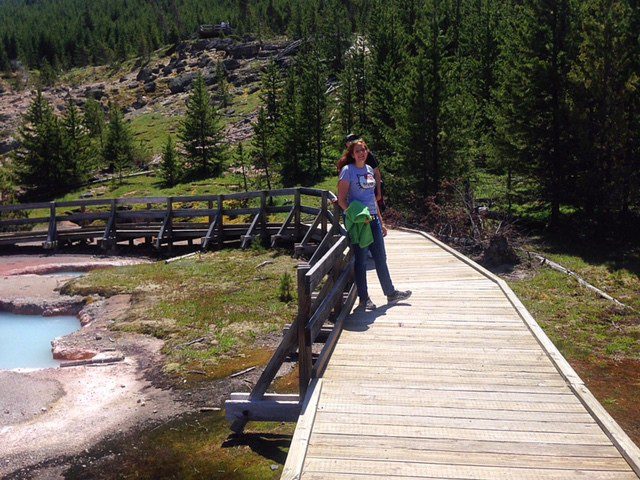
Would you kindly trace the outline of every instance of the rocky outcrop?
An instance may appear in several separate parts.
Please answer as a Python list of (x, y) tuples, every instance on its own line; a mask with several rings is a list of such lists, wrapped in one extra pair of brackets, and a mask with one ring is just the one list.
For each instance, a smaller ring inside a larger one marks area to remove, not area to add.
[(169, 84), (169, 88), (172, 94), (182, 93), (189, 89), (191, 85), (197, 76), (197, 73), (191, 72), (174, 78), (170, 80)]
[(226, 50), (231, 57), (235, 59), (248, 59), (256, 57), (260, 49), (260, 45), (256, 41), (251, 43), (234, 45)]

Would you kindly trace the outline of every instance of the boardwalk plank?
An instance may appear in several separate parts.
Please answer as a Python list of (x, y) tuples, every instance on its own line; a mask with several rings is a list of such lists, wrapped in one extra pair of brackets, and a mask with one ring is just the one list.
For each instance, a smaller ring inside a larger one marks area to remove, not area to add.
[(397, 287), (415, 290), (408, 300), (388, 306), (371, 269), (370, 295), (379, 308), (373, 312), (354, 311), (344, 323), (344, 329), (325, 373), (313, 427), (303, 452), (295, 452), (295, 459), (304, 458), (302, 473), (296, 480), (393, 479), (567, 480), (571, 479), (628, 480), (639, 478), (582, 402), (584, 395), (576, 396), (576, 374), (566, 375), (556, 353), (549, 354), (549, 347), (529, 318), (522, 316), (521, 307), (485, 270), (435, 242), (407, 232), (390, 232), (387, 245), (390, 270)]
[[(421, 478), (463, 479), (482, 480), (574, 480), (578, 478), (588, 478), (602, 480), (636, 480), (637, 476), (630, 470), (626, 472), (614, 471), (589, 470), (583, 469), (569, 470), (545, 468), (527, 468), (451, 465), (420, 463), (405, 461), (345, 460), (341, 459), (309, 458), (305, 463), (305, 472), (337, 473), (397, 476), (411, 476)], [(333, 477), (325, 476), (326, 480)]]

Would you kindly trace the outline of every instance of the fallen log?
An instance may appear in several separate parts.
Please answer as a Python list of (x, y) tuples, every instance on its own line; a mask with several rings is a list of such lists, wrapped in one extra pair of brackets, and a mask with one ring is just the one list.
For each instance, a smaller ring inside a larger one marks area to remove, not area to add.
[(545, 265), (555, 270), (566, 274), (576, 279), (579, 284), (592, 291), (603, 298), (614, 303), (623, 308), (633, 310), (633, 308), (623, 303), (589, 283), (577, 274), (569, 269), (551, 260), (536, 252), (527, 251), (527, 254), (535, 257), (539, 261), (541, 265)]

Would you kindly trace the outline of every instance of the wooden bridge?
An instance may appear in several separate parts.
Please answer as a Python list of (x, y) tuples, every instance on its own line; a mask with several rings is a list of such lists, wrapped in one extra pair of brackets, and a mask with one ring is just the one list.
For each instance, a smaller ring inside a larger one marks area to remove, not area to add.
[(328, 224), (332, 224), (332, 228), (339, 229), (331, 203), (336, 197), (330, 192), (306, 188), (291, 188), (267, 191), (243, 192), (214, 195), (96, 199), (4, 205), (0, 205), (0, 246), (40, 245), (47, 250), (79, 243), (94, 243), (106, 250), (114, 250), (118, 244), (143, 242), (159, 250), (180, 243), (199, 247), (204, 250), (223, 247), (240, 242), (244, 249), (256, 238), (276, 246), (278, 242), (290, 243), (297, 242), (301, 253), (315, 251), (314, 241), (322, 239), (329, 230)]
[[(286, 334), (279, 354), (299, 348), (302, 396), (264, 394), (281, 358), (277, 353), (252, 394), (235, 394), (227, 404), (227, 415), (238, 431), (249, 420), (291, 420), (300, 415), (281, 479), (286, 480), (421, 478), (468, 479), (577, 479), (618, 480), (637, 479), (640, 474), (640, 451), (605, 411), (533, 319), (505, 282), (450, 248), (420, 231), (391, 231), (386, 242), (391, 275), (398, 288), (414, 290), (410, 300), (388, 306), (372, 269), (370, 273), (371, 297), (378, 307), (375, 312), (351, 311), (354, 293), (352, 285), (344, 302), (339, 302), (329, 340), (317, 358), (310, 352), (318, 331), (318, 305), (325, 304), (326, 292), (312, 293), (318, 277), (318, 264), (301, 266), (298, 281), (301, 308), (296, 323)], [(348, 252), (342, 258), (343, 269), (348, 267)], [(338, 291), (349, 288), (350, 284), (341, 284)], [(318, 262), (330, 259), (328, 252)]]
[[(619, 480), (640, 478), (640, 451), (604, 410), (503, 280), (426, 234), (412, 231), (391, 231), (386, 242), (390, 271), (398, 288), (414, 290), (411, 298), (396, 305), (387, 305), (371, 270), (370, 293), (378, 308), (375, 312), (351, 311), (356, 297), (353, 281), (353, 254), (330, 202), (336, 198), (329, 192), (299, 188), (212, 196), (94, 200), (6, 206), (0, 207), (0, 245), (42, 244), (46, 249), (94, 239), (105, 249), (141, 239), (159, 249), (181, 241), (204, 249), (234, 244), (246, 247), (257, 237), (264, 242), (295, 244), (295, 254), (309, 259), (297, 268), (298, 314), (251, 393), (233, 393), (225, 408), (233, 429), (239, 432), (251, 420), (281, 420), (298, 422), (281, 479), (286, 480), (419, 478), (557, 480), (576, 479)], [(296, 354), (299, 364), (299, 396), (266, 393), (285, 358)], [(66, 230), (58, 228), (66, 220)]]

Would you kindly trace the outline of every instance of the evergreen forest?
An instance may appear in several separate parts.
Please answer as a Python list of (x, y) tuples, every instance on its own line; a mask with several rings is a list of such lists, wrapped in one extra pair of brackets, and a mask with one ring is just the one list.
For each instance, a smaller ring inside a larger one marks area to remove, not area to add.
[[(627, 232), (640, 211), (640, 0), (255, 0), (231, 1), (173, 0), (116, 0), (107, 2), (3, 0), (0, 4), (0, 69), (11, 70), (19, 62), (29, 68), (59, 71), (75, 66), (116, 62), (132, 56), (144, 56), (160, 46), (193, 36), (199, 24), (226, 21), (233, 25), (236, 37), (302, 39), (302, 46), (290, 68), (269, 67), (262, 75), (261, 102), (251, 144), (245, 146), (260, 168), (277, 173), (285, 186), (332, 174), (341, 140), (349, 131), (361, 134), (381, 162), (387, 193), (394, 205), (427, 216), (452, 188), (465, 192), (490, 179), (498, 179), (503, 211), (514, 214), (539, 212), (549, 225), (555, 225), (564, 217), (580, 218), (585, 229), (605, 225)], [(223, 158), (231, 158), (233, 149), (217, 149), (211, 164), (203, 157), (195, 176), (220, 175)], [(173, 165), (172, 146), (167, 146), (167, 156)], [(476, 196), (491, 196), (491, 191), (477, 191)]]

